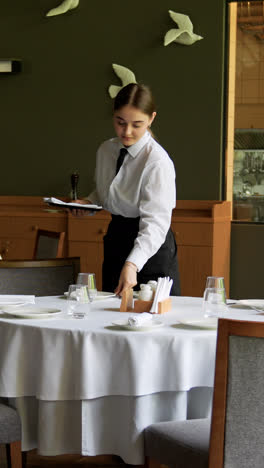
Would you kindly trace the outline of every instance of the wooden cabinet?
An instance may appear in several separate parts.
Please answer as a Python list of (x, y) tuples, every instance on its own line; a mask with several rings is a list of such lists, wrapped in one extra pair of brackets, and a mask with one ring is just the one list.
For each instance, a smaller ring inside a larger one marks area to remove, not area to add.
[(102, 276), (103, 250), (103, 238), (106, 233), (111, 217), (109, 213), (103, 211), (91, 216), (86, 216), (78, 219), (70, 214), (68, 216), (68, 256), (80, 256), (81, 260), (81, 270), (84, 272), (93, 272), (96, 274), (97, 286), (100, 291), (102, 287)]
[[(36, 237), (37, 229), (42, 229), (67, 232), (67, 216), (62, 212), (51, 212), (43, 202), (41, 197), (0, 197), (0, 254), (3, 259), (29, 259), (33, 258), (33, 254)], [(64, 253), (66, 257), (68, 255), (67, 246)]]
[[(229, 293), (230, 236), (231, 216), (231, 202), (205, 201), (177, 201), (177, 207), (173, 213), (171, 226), (177, 242), (181, 285), (181, 294), (187, 296), (202, 296), (207, 276), (224, 276), (226, 285), (227, 296)], [(79, 219), (69, 215), (68, 220), (69, 255), (81, 257), (81, 267), (83, 271), (95, 271), (99, 287), (101, 289), (101, 271), (103, 259), (103, 237), (106, 232), (110, 217), (109, 213), (103, 211), (92, 216)]]
[[(105, 211), (99, 212), (92, 216), (87, 216), (78, 218), (62, 211), (50, 209), (43, 202), (41, 197), (0, 197), (0, 253), (4, 259), (13, 259), (32, 258), (37, 228), (66, 232), (66, 247), (65, 256), (81, 256), (81, 272), (95, 272), (99, 290), (102, 286), (101, 273), (103, 258), (103, 239), (111, 218), (109, 213)], [(182, 295), (191, 296), (202, 296), (206, 279), (208, 275), (224, 276), (226, 284), (227, 294), (229, 294), (230, 233), (231, 219), (231, 202), (207, 201), (178, 201), (172, 217), (172, 227), (178, 246), (178, 253)]]

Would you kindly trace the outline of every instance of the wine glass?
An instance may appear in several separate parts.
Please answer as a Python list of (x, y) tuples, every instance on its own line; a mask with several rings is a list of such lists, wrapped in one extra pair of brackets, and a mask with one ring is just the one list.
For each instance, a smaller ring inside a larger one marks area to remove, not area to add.
[(79, 284), (84, 285), (88, 287), (88, 293), (90, 301), (91, 302), (94, 300), (97, 295), (96, 281), (95, 274), (93, 273), (79, 273), (77, 279), (77, 284)]
[(75, 318), (84, 318), (87, 312), (87, 304), (89, 301), (88, 291), (88, 287), (83, 285), (78, 284), (74, 284), (69, 286), (67, 297), (67, 314)]

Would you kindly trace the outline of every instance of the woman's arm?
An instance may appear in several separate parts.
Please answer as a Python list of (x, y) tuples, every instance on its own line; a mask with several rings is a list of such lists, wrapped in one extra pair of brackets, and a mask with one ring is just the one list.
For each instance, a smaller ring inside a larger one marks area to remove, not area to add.
[(144, 172), (144, 176), (142, 181), (139, 208), (140, 219), (139, 226), (139, 231), (134, 243), (134, 246), (126, 260), (136, 264), (139, 272), (145, 264), (159, 249), (164, 242), (171, 223), (171, 219), (172, 211), (176, 203), (176, 196), (175, 173), (174, 166), (171, 160), (164, 161), (159, 161), (150, 165)]
[(176, 200), (175, 173), (173, 164), (170, 160), (162, 164), (154, 163), (145, 172), (141, 188), (141, 194), (139, 206), (140, 216), (139, 231), (134, 243), (134, 247), (127, 258), (120, 275), (118, 287), (115, 289), (116, 294), (122, 295), (123, 291), (137, 284), (137, 271), (141, 270), (150, 257), (154, 255), (165, 241), (166, 236), (171, 224), (171, 218), (172, 210), (175, 206)]

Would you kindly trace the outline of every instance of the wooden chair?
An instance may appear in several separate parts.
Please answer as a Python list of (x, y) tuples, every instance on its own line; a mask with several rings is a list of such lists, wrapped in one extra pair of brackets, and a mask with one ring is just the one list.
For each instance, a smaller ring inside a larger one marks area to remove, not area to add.
[(51, 231), (42, 229), (38, 229), (37, 231), (34, 250), (33, 259), (43, 259), (58, 258), (62, 258), (64, 252), (65, 232)]
[(65, 258), (45, 260), (4, 260), (0, 262), (0, 294), (27, 294), (39, 296), (45, 296), (60, 295), (67, 291), (70, 284), (74, 284), (80, 271), (80, 257), (74, 257), (72, 258)]
[(21, 436), (21, 425), (19, 416), (16, 410), (10, 407), (5, 404), (0, 403), (0, 444), (6, 444), (6, 450), (8, 467), (13, 468), (22, 468)]
[(153, 424), (145, 429), (145, 443), (146, 465), (153, 466), (164, 464), (179, 468), (228, 468), (232, 467), (247, 468), (251, 467), (260, 468), (264, 467), (264, 370), (264, 323), (219, 319), (213, 405), (212, 419), (164, 422)]

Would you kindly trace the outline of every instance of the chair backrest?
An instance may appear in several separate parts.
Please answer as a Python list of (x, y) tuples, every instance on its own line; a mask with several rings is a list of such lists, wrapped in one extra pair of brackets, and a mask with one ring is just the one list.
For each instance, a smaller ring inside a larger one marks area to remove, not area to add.
[(231, 468), (235, 467), (244, 468), (252, 467), (257, 468), (263, 468), (264, 464), (264, 334), (264, 322), (250, 322), (219, 319), (218, 328), (217, 348), (214, 392), (209, 459), (209, 468)]
[(63, 256), (64, 250), (65, 232), (52, 231), (39, 229), (37, 231), (34, 250), (33, 259), (41, 259), (62, 258)]
[(38, 296), (45, 296), (60, 295), (67, 291), (69, 285), (75, 283), (80, 269), (80, 257), (74, 257), (72, 258), (67, 258), (43, 260), (9, 260), (0, 262), (0, 294), (30, 294)]

